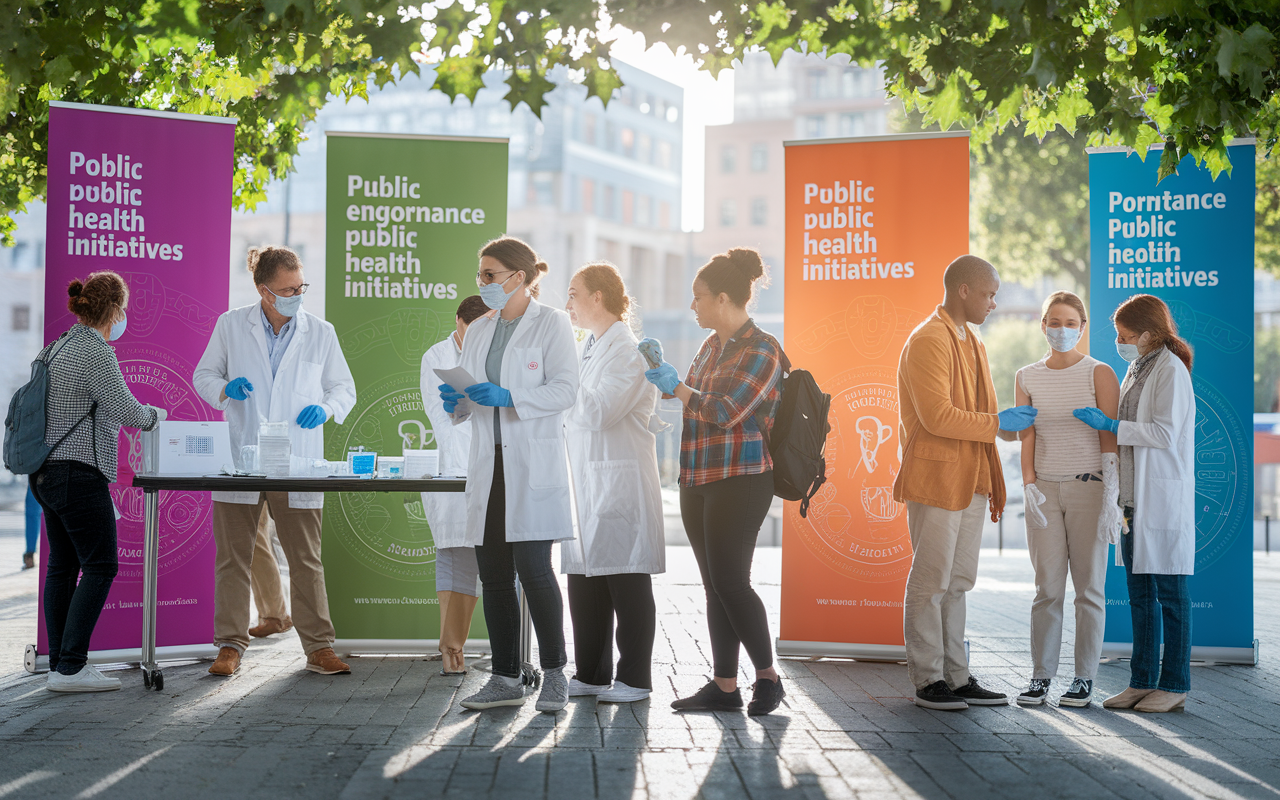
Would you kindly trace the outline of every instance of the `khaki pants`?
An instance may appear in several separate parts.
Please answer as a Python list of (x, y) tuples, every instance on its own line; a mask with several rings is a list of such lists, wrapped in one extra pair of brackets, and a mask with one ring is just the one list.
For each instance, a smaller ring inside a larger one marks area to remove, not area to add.
[(969, 506), (961, 511), (950, 511), (916, 502), (907, 502), (908, 526), (913, 549), (912, 564), (907, 582), (904, 606), (904, 635), (910, 679), (917, 690), (943, 679), (952, 689), (967, 685), (970, 676), (964, 645), (966, 611), (965, 594), (975, 583), (983, 528), (988, 501), (986, 496), (975, 494)]
[(259, 518), (251, 566), (251, 585), (254, 602), (257, 610), (259, 624), (270, 619), (284, 624), (289, 618), (282, 587), (278, 564), (271, 538), (273, 524), (264, 502)]
[(249, 644), (251, 566), (263, 504), (268, 507), (290, 570), (290, 598), (294, 621), (306, 654), (332, 645), (335, 635), (329, 612), (321, 555), (321, 509), (290, 509), (286, 492), (261, 495), (257, 504), (214, 503), (213, 528), (216, 547), (215, 590), (215, 645), (234, 647), (242, 653)]
[(1083, 482), (1075, 479), (1061, 482), (1037, 480), (1036, 485), (1047, 499), (1041, 507), (1047, 521), (1046, 527), (1037, 527), (1027, 515), (1027, 534), (1029, 553), (1036, 575), (1036, 595), (1031, 612), (1031, 645), (1034, 670), (1032, 678), (1051, 679), (1057, 676), (1062, 639), (1063, 608), (1068, 569), (1075, 589), (1075, 676), (1093, 681), (1098, 669), (1105, 624), (1105, 583), (1109, 545), (1097, 533), (1103, 495), (1102, 481)]

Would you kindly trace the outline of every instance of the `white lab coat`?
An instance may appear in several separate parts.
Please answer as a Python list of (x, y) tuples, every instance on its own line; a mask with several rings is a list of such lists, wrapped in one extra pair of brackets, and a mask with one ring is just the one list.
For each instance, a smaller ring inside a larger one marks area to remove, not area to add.
[[(307, 405), (321, 405), (329, 419), (341, 424), (356, 403), (355, 384), (332, 325), (302, 309), (297, 313), (294, 332), (274, 377), (272, 376), (260, 302), (228, 311), (220, 316), (208, 345), (192, 376), (196, 391), (213, 407), (225, 412), (233, 453), (237, 458), (243, 445), (257, 445), (260, 416), (271, 422), (288, 421), (292, 455), (310, 458), (324, 458), (323, 425), (306, 431), (296, 423), (298, 415)], [(219, 398), (228, 381), (238, 377), (245, 377), (254, 388), (245, 402)], [(289, 493), (290, 508), (323, 508), (323, 493)], [(259, 492), (212, 492), (214, 501), (247, 504), (257, 503)]]
[(625, 323), (617, 322), (595, 343), (589, 359), (582, 363), (577, 402), (566, 415), (566, 430), (578, 526), (578, 539), (561, 545), (562, 573), (595, 576), (628, 573), (658, 574), (665, 571), (665, 537), (655, 432), (662, 427), (655, 413), (659, 390), (645, 379), (646, 362), (636, 348), (637, 339)]
[[(424, 409), (430, 422), (440, 461), (440, 475), (465, 477), (470, 453), (471, 422), (467, 421), (455, 426), (444, 409), (438, 387), (444, 382), (434, 373), (434, 369), (446, 369), (458, 367), (461, 357), (461, 350), (455, 340), (457, 335), (456, 330), (444, 340), (434, 345), (424, 354), (421, 364), (420, 380)], [(463, 493), (449, 492), (422, 492), (421, 498), (436, 548), (448, 548), (465, 546), (467, 513), (466, 497)]]
[(1196, 542), (1195, 515), (1195, 423), (1196, 403), (1190, 374), (1178, 357), (1165, 348), (1160, 354), (1144, 385), (1137, 409), (1137, 421), (1119, 421), (1118, 444), (1134, 446), (1134, 493), (1135, 511), (1133, 551), (1133, 572), (1140, 574), (1194, 575)]
[[(500, 408), (504, 468), (506, 541), (559, 541), (574, 538), (563, 417), (576, 400), (579, 379), (578, 360), (572, 327), (566, 313), (539, 303), (532, 300), (506, 348), (502, 364), (500, 385), (510, 391), (515, 408)], [(495, 460), (495, 447), (492, 408), (470, 404), (470, 413), (452, 415), (456, 425), (474, 416), (466, 493), (468, 509), (466, 538), (462, 546), (481, 546)], [(461, 366), (478, 382), (486, 382), (485, 363), (497, 324), (496, 319), (481, 317), (471, 324), (464, 341)]]

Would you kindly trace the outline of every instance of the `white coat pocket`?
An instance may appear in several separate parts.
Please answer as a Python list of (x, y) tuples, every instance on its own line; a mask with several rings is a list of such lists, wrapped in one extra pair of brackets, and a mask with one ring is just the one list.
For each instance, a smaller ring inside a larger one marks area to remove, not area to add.
[(324, 391), (322, 384), (323, 366), (317, 363), (303, 360), (299, 360), (296, 365), (296, 374), (293, 384), (295, 393), (309, 402), (307, 404), (319, 403), (323, 399)]
[(642, 528), (642, 511), (640, 499), (641, 482), (638, 461), (633, 459), (589, 462), (584, 475), (584, 490), (579, 500), (582, 506), (580, 517), (582, 537), (587, 564), (592, 567), (625, 566), (629, 564)]
[(568, 476), (567, 459), (563, 441), (557, 438), (528, 440), (529, 457), (528, 462), (530, 488), (537, 489), (564, 488), (568, 487)]
[(514, 373), (514, 386), (505, 388), (533, 388), (543, 385), (545, 378), (545, 369), (543, 347), (518, 347), (511, 349), (509, 357), (513, 359)]
[(1181, 531), (1188, 522), (1183, 519), (1184, 495), (1184, 482), (1179, 479), (1154, 478), (1149, 480), (1150, 494), (1149, 501), (1145, 507), (1137, 509), (1137, 513), (1145, 517), (1143, 525), (1149, 531)]

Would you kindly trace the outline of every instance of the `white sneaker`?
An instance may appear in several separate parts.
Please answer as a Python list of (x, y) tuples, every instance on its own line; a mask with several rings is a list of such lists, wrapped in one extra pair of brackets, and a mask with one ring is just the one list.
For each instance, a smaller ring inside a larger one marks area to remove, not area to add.
[(55, 671), (48, 674), (46, 689), (51, 692), (74, 693), (101, 692), (119, 690), (122, 685), (120, 680), (102, 675), (94, 666), (86, 664), (76, 675), (64, 675)]
[(582, 682), (575, 678), (569, 680), (568, 689), (568, 697), (596, 696), (611, 689), (609, 685), (595, 685)]
[(613, 703), (628, 703), (646, 699), (651, 695), (650, 690), (632, 687), (620, 681), (615, 680), (611, 688), (597, 695), (598, 702)]

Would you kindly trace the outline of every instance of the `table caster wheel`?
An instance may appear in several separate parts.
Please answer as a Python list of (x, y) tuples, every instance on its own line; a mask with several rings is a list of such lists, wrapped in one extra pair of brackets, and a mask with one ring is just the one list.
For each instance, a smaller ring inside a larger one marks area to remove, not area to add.
[(152, 680), (152, 687), (157, 691), (162, 691), (164, 687), (164, 680), (162, 672), (156, 672)]
[(146, 670), (143, 670), (143, 678), (144, 688), (151, 688), (153, 684), (152, 676), (151, 673)]

